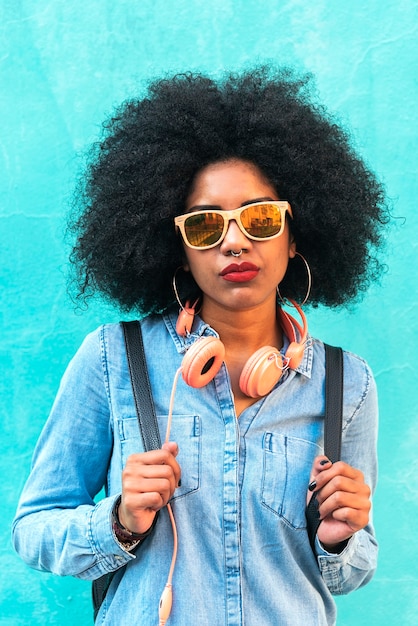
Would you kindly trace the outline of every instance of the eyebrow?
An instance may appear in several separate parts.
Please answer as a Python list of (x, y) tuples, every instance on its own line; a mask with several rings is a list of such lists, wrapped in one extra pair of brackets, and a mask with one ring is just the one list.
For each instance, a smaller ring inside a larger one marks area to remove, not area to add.
[[(195, 205), (186, 212), (191, 212), (203, 210), (224, 210), (221, 205), (208, 205), (202, 204), (204, 205)], [(277, 201), (270, 197), (260, 197), (262, 198), (257, 198), (246, 201), (241, 204), (240, 207), (243, 207), (257, 202), (261, 202), (272, 201), (272, 202)]]

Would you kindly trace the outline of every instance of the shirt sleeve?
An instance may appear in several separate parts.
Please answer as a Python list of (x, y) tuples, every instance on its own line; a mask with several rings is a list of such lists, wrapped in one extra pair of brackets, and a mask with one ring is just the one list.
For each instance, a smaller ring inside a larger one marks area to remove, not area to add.
[(95, 579), (108, 572), (117, 569), (135, 557), (118, 543), (112, 531), (111, 512), (117, 495), (106, 496), (96, 503), (95, 498), (105, 485), (113, 444), (113, 432), (111, 416), (111, 404), (104, 376), (105, 360), (103, 356), (99, 330), (87, 337), (66, 370), (49, 417), (44, 427), (34, 452), (31, 471), (21, 496), (12, 529), (13, 541), (15, 548), (23, 560), (31, 567), (61, 575), (70, 575), (87, 579)]
[[(344, 414), (342, 438), (342, 460), (363, 472), (365, 482), (374, 494), (377, 480), (377, 438), (378, 416), (377, 390), (371, 370), (364, 361), (353, 355), (345, 353), (344, 366), (345, 370), (344, 397)], [(326, 552), (316, 536), (315, 549), (321, 574), (331, 593), (335, 595), (347, 594), (368, 583), (376, 570), (378, 547), (373, 526), (371, 510), (369, 524), (363, 529), (354, 534), (340, 554), (333, 554)]]

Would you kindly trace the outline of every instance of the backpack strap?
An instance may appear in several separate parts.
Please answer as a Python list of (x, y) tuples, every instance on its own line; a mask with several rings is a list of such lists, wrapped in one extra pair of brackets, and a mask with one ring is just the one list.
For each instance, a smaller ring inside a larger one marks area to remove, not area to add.
[(324, 448), (325, 454), (333, 463), (341, 459), (341, 441), (343, 410), (343, 352), (341, 348), (335, 347), (325, 344), (326, 366), (325, 392), (326, 404), (324, 432)]
[[(325, 343), (325, 363), (326, 367), (325, 382), (325, 405), (324, 428), (324, 454), (333, 462), (339, 461), (341, 454), (341, 440), (343, 409), (343, 353), (341, 348), (331, 346)], [(312, 548), (314, 550), (315, 538), (320, 522), (318, 508), (318, 504), (314, 493), (305, 511), (307, 522), (307, 529), (309, 540)]]
[(137, 321), (122, 322), (129, 368), (139, 427), (142, 438), (145, 452), (147, 451), (161, 448), (161, 440), (154, 406), (146, 363), (144, 348), (140, 323)]
[[(144, 350), (141, 327), (138, 321), (121, 322), (123, 330), (129, 370), (140, 431), (145, 451), (161, 448), (161, 443), (159, 430), (152, 397)], [(94, 620), (95, 620), (114, 576), (116, 572), (110, 572), (93, 581), (92, 592), (94, 612)]]

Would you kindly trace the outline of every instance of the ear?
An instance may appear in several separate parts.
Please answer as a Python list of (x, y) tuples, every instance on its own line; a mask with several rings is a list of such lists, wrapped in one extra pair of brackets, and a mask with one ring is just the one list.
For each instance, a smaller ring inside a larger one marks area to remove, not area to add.
[(183, 249), (181, 257), (182, 265), (182, 269), (186, 272), (190, 272), (190, 265), (188, 260), (186, 251), (184, 250), (184, 246), (183, 244)]
[(292, 236), (289, 246), (289, 258), (293, 259), (296, 255), (296, 243)]

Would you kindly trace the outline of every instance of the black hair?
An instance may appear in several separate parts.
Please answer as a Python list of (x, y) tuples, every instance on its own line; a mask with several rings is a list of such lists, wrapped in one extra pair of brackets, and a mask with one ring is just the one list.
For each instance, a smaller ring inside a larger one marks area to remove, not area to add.
[[(97, 292), (125, 309), (148, 314), (163, 310), (173, 302), (172, 277), (184, 258), (181, 240), (174, 227), (173, 217), (185, 212), (185, 201), (197, 172), (210, 163), (232, 159), (241, 159), (255, 164), (293, 209), (291, 228), (298, 250), (310, 264), (313, 280), (310, 303), (333, 307), (349, 303), (365, 290), (383, 269), (378, 254), (387, 217), (383, 187), (352, 147), (349, 135), (313, 97), (310, 76), (297, 77), (289, 70), (264, 67), (216, 80), (201, 74), (181, 74), (151, 82), (144, 97), (125, 102), (105, 124), (103, 138), (92, 149), (87, 170), (78, 188), (76, 212), (70, 219), (69, 230), (77, 237), (71, 253), (80, 299)], [(304, 264), (297, 258), (291, 261), (280, 289), (282, 296), (303, 300), (307, 282)]]

